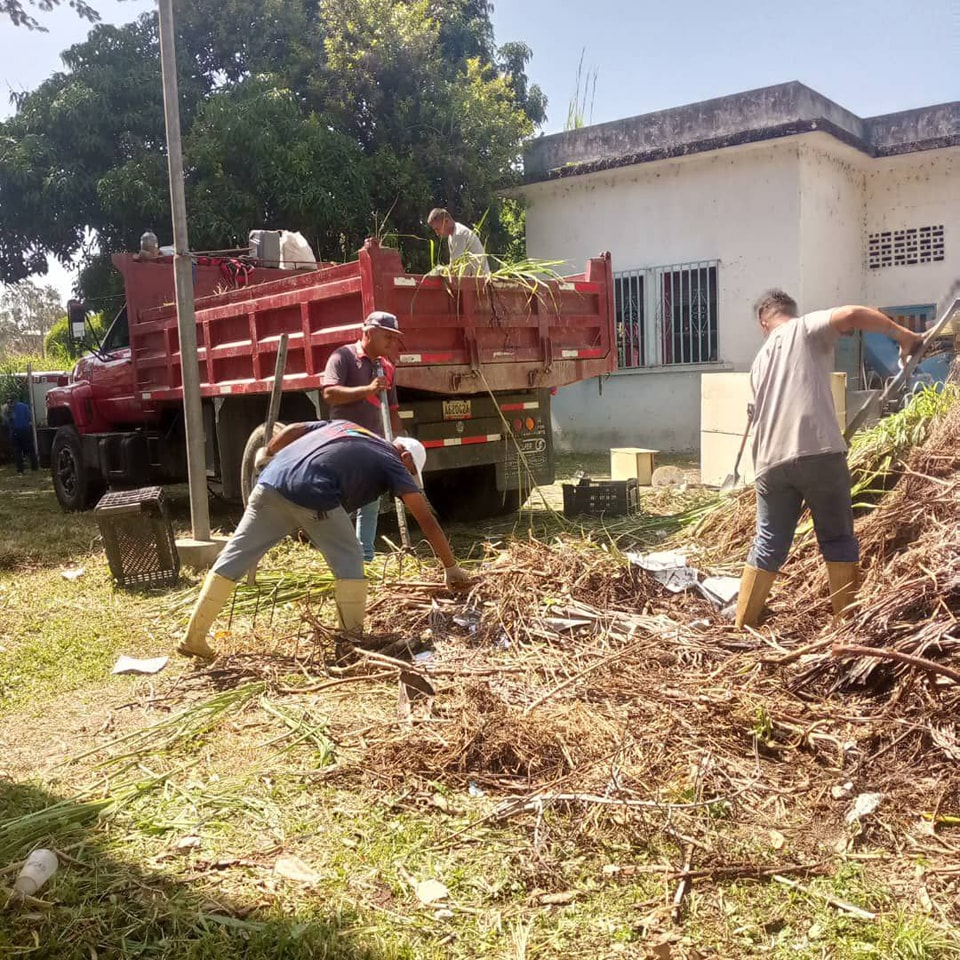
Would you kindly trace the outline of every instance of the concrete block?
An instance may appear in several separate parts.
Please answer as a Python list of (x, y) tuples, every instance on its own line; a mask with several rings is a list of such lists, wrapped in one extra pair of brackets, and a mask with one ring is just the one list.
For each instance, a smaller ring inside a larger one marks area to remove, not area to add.
[(176, 546), (181, 565), (200, 570), (209, 568), (215, 561), (230, 538), (213, 535), (210, 540), (196, 540), (192, 538), (185, 538), (176, 540)]

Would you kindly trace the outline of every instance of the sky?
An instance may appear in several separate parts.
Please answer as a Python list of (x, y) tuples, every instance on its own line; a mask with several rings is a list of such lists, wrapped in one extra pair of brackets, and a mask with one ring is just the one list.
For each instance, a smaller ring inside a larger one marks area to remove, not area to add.
[[(495, 0), (492, 18), (497, 42), (524, 41), (533, 51), (527, 75), (545, 91), (549, 101), (545, 133), (562, 131), (576, 90), (577, 65), (583, 55), (583, 74), (596, 77), (593, 96), (586, 101), (585, 122), (600, 123), (792, 80), (801, 81), (862, 118), (960, 99), (960, 0), (728, 0), (727, 4), (711, 0), (593, 0), (588, 4), (559, 0)], [(12, 112), (8, 93), (32, 89), (61, 67), (59, 51), (85, 38), (89, 26), (66, 7), (35, 14), (50, 30), (45, 34), (15, 28), (0, 15), (0, 119)], [(92, 0), (106, 22), (124, 22), (155, 6), (153, 0)], [(46, 279), (68, 294), (71, 276), (56, 265)]]

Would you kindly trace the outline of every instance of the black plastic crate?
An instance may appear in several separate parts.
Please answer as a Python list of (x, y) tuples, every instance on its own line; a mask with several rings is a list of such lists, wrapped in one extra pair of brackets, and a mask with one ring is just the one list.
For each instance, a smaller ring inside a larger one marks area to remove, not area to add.
[(618, 516), (639, 512), (639, 492), (638, 481), (634, 479), (611, 481), (596, 481), (583, 477), (577, 484), (563, 484), (563, 512), (566, 517), (574, 517), (579, 515), (600, 516)]
[(178, 582), (180, 565), (172, 528), (162, 490), (159, 486), (107, 493), (101, 498), (94, 511), (101, 533), (110, 571), (121, 588), (144, 588), (172, 586)]

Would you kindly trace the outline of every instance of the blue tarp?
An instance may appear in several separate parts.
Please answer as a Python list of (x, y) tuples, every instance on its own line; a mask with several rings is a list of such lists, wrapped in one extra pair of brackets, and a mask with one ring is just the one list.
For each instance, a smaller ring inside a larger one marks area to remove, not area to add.
[[(864, 364), (868, 371), (874, 371), (885, 381), (899, 373), (899, 347), (895, 341), (881, 333), (865, 332), (862, 338)], [(949, 352), (925, 358), (918, 366), (907, 386), (907, 390), (913, 390), (918, 384), (945, 383), (952, 356)]]

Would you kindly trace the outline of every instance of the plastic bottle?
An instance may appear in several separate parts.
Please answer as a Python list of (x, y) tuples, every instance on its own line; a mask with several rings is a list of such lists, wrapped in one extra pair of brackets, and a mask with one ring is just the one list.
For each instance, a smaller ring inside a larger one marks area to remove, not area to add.
[(51, 849), (37, 849), (31, 853), (17, 877), (13, 889), (18, 893), (25, 896), (32, 896), (57, 870), (59, 863), (57, 856)]

